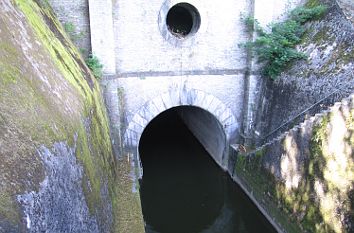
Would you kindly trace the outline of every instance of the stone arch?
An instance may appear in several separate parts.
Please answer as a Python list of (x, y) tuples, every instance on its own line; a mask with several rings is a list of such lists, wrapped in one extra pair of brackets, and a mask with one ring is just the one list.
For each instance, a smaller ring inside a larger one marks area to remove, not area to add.
[(145, 103), (130, 121), (124, 135), (124, 145), (127, 147), (138, 147), (140, 138), (145, 128), (156, 116), (165, 111), (174, 107), (185, 106), (194, 106), (204, 110), (210, 113), (218, 120), (224, 131), (227, 140), (228, 142), (239, 127), (239, 125), (231, 110), (216, 97), (199, 90), (183, 88), (179, 90), (174, 88)]

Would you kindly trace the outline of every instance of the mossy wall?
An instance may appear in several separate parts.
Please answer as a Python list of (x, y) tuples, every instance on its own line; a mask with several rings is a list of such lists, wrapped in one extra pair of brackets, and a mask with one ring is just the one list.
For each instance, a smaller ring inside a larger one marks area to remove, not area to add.
[(235, 176), (274, 220), (284, 232), (354, 232), (354, 226), (354, 117), (354, 95), (333, 106), (330, 111), (312, 117), (299, 126), (293, 129), (279, 138), (256, 151), (246, 155), (238, 154), (235, 165)]
[[(311, 109), (291, 123), (295, 125), (302, 122), (306, 115), (311, 116), (354, 92), (354, 53), (354, 25), (342, 12), (335, 0), (308, 0), (306, 5), (311, 7), (322, 4), (328, 7), (327, 13), (319, 19), (305, 24), (305, 33), (302, 39), (301, 44), (297, 46), (297, 50), (306, 54), (307, 59), (297, 61), (289, 65), (287, 69), (280, 75), (276, 81), (270, 81), (265, 86), (259, 103), (256, 130), (258, 133), (254, 136), (260, 140), (281, 125), (293, 120), (297, 115), (309, 108)], [(321, 102), (315, 106), (311, 108), (316, 102)]]
[[(119, 195), (123, 195), (121, 188), (119, 164), (112, 152), (111, 142), (105, 108), (101, 98), (99, 85), (84, 63), (77, 50), (73, 45), (54, 15), (46, 0), (2, 0), (0, 4), (0, 160), (0, 232), (22, 232), (29, 229), (29, 221), (24, 218), (23, 209), (17, 198), (21, 194), (40, 191), (43, 182), (47, 176), (47, 171), (39, 154), (39, 147), (53, 148), (54, 143), (63, 142), (75, 150), (75, 155), (78, 165), (84, 170), (78, 189), (82, 189), (90, 215), (96, 219), (100, 232), (124, 232), (120, 230), (119, 215)], [(143, 224), (141, 216), (137, 216), (135, 221), (136, 225), (130, 226), (133, 230), (128, 232), (143, 232)], [(42, 202), (48, 208), (52, 208), (49, 203)]]

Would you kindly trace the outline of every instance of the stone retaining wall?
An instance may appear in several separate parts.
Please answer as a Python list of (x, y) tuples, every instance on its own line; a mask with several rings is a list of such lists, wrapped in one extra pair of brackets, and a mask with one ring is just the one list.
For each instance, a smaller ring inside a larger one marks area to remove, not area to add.
[(239, 152), (236, 157), (234, 176), (248, 191), (285, 232), (353, 232), (354, 228), (353, 216), (354, 186), (354, 94), (348, 98), (336, 104), (327, 111), (310, 118), (303, 123), (282, 135), (253, 152), (245, 155)]

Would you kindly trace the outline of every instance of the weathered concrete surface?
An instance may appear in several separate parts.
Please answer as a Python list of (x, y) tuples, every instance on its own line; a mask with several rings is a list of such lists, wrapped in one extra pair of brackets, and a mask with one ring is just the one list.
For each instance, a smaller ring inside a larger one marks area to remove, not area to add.
[(254, 11), (253, 15), (256, 20), (257, 18), (257, 20), (262, 27), (266, 27), (269, 23), (281, 20), (283, 20), (291, 10), (300, 5), (304, 4), (307, 1), (305, 0), (254, 0)]
[(42, 159), (45, 169), (45, 178), (41, 183), (38, 192), (34, 191), (16, 196), (23, 209), (26, 223), (27, 232), (90, 232), (94, 233), (99, 232), (98, 224), (95, 218), (90, 215), (88, 207), (86, 203), (82, 187), (83, 168), (76, 162), (75, 153), (76, 148), (71, 148), (64, 142), (54, 144), (53, 148), (49, 149), (43, 146), (38, 151), (38, 156)]
[(351, 0), (336, 0), (336, 1), (341, 9), (348, 19), (352, 21), (354, 24), (354, 2)]
[[(123, 170), (112, 152), (108, 124), (105, 110), (101, 97), (98, 83), (85, 65), (77, 50), (72, 44), (58, 21), (45, 1), (21, 0), (2, 0), (0, 4), (0, 168), (0, 232), (37, 232), (43, 230), (53, 232), (119, 232), (122, 212), (119, 208), (126, 202), (121, 201), (125, 195), (121, 190), (133, 189), (129, 179), (121, 174)], [(144, 232), (140, 205), (135, 203), (134, 213), (138, 213), (125, 232)], [(125, 201), (130, 204), (139, 198), (135, 197), (134, 201)], [(129, 187), (124, 189), (124, 184)]]
[(195, 35), (183, 40), (175, 40), (173, 36), (166, 39), (163, 35), (170, 32), (163, 30), (166, 26), (165, 18), (169, 9), (174, 5), (179, 2), (174, 0), (170, 1), (156, 0), (150, 1), (148, 5), (144, 0), (139, 0), (135, 1), (116, 1), (113, 7), (114, 16), (115, 46), (116, 64), (118, 73), (145, 72), (172, 72), (195, 71), (218, 70), (235, 70), (240, 73), (246, 68), (245, 56), (246, 56), (242, 48), (238, 47), (238, 44), (248, 39), (248, 35), (244, 33), (245, 27), (240, 20), (240, 12), (248, 12), (249, 2), (245, 0), (238, 1), (226, 0), (221, 4), (219, 2), (208, 0), (192, 0), (187, 2), (197, 8), (201, 18), (201, 23), (198, 31)]
[[(114, 138), (116, 150), (124, 147), (133, 148), (134, 158), (139, 166), (139, 157), (137, 153), (137, 149), (140, 138), (145, 128), (151, 120), (164, 111), (174, 107), (183, 106), (195, 106), (207, 112), (199, 116), (203, 117), (201, 120), (205, 126), (213, 126), (213, 130), (218, 130), (213, 138), (199, 133), (196, 128), (190, 127), (193, 133), (202, 137), (197, 137), (209, 150), (212, 154), (214, 159), (222, 168), (227, 169), (227, 153), (225, 148), (227, 143), (239, 141), (240, 137), (239, 132), (241, 127), (243, 106), (243, 77), (231, 75), (227, 76), (209, 75), (203, 76), (178, 76), (156, 77), (132, 78), (122, 78), (103, 81), (104, 91), (111, 121), (115, 136), (120, 138)], [(211, 139), (218, 138), (219, 135), (221, 141)], [(212, 120), (216, 123), (211, 125), (210, 120)], [(214, 148), (215, 143), (221, 144)], [(198, 114), (193, 112), (192, 115)], [(210, 140), (214, 143), (210, 144)]]
[(60, 22), (64, 25), (73, 26), (73, 31), (70, 31), (70, 36), (75, 45), (81, 50), (82, 54), (86, 57), (91, 53), (91, 41), (90, 28), (89, 11), (88, 0), (74, 0), (76, 1), (68, 0), (59, 0), (61, 1), (53, 0), (48, 0), (48, 1), (56, 14)]
[(114, 47), (115, 49), (114, 40), (113, 23), (112, 14), (115, 13), (112, 9), (112, 5), (114, 1), (110, 0), (89, 0), (90, 18), (91, 41), (92, 49), (92, 54), (98, 57), (98, 58), (103, 65), (103, 72), (106, 74), (115, 74), (116, 72), (115, 56)]
[(252, 153), (247, 155), (238, 154), (236, 159), (234, 176), (241, 182), (285, 232), (353, 232), (354, 228), (353, 208), (354, 192), (354, 160), (353, 156), (354, 146), (354, 95), (336, 104), (328, 112), (324, 112), (308, 119), (302, 124)]
[[(274, 82), (268, 82), (258, 106), (259, 110), (257, 118), (257, 129), (260, 134), (257, 138), (261, 138), (265, 135), (322, 99), (327, 98), (321, 105), (330, 105), (339, 100), (347, 96), (354, 91), (354, 47), (352, 42), (354, 41), (354, 27), (352, 23), (346, 19), (334, 1), (319, 1), (329, 6), (328, 12), (321, 20), (310, 22), (306, 25), (306, 34), (301, 44), (298, 49), (307, 55), (309, 59), (296, 62)], [(316, 109), (321, 111), (321, 107), (319, 104), (313, 111), (309, 112), (310, 116), (316, 113)]]
[[(179, 108), (178, 113), (181, 118), (185, 124), (210, 155), (219, 165), (222, 168), (226, 171), (227, 170), (228, 156), (228, 141), (226, 137), (225, 130), (223, 123), (218, 120), (214, 115), (207, 111), (200, 108)], [(226, 117), (232, 117), (231, 115)]]
[[(227, 0), (221, 4), (214, 1), (193, 0), (188, 3), (193, 5), (198, 10), (201, 20), (198, 31), (184, 39), (178, 39), (168, 31), (165, 18), (170, 8), (179, 2), (171, 1), (154, 0), (147, 5), (144, 1), (113, 1), (102, 0), (89, 2), (90, 6), (91, 36), (93, 51), (101, 60), (104, 65), (106, 74), (112, 74), (116, 71), (120, 77), (127, 77), (134, 84), (133, 77), (152, 77), (183, 76), (187, 77), (205, 75), (226, 75), (245, 76), (243, 93), (244, 97), (242, 109), (245, 116), (240, 124), (246, 137), (253, 134), (262, 83), (258, 74), (249, 76), (249, 72), (258, 73), (258, 67), (256, 63), (251, 61), (246, 51), (238, 45), (251, 39), (253, 35), (248, 31), (241, 19), (241, 15), (251, 15), (258, 19), (261, 24), (265, 25), (274, 20), (278, 20), (284, 17), (283, 13), (304, 2), (300, 0), (292, 0), (282, 1), (276, 0), (265, 2), (261, 0), (253, 1), (244, 0), (240, 1)], [(114, 33), (114, 41), (112, 41), (112, 33)], [(127, 113), (128, 121), (131, 114)]]
[[(239, 123), (242, 118), (243, 84), (243, 80), (242, 76), (235, 76), (231, 75), (222, 77), (216, 76), (162, 77), (132, 78), (128, 79), (124, 78), (116, 80), (118, 89), (124, 102), (125, 118), (127, 123), (135, 122), (143, 126), (142, 131), (149, 121), (163, 111), (175, 106), (187, 105), (196, 106), (205, 109), (218, 118), (220, 122), (224, 124), (228, 140), (237, 140), (240, 127)], [(141, 112), (141, 117), (146, 120), (140, 123), (137, 113)]]

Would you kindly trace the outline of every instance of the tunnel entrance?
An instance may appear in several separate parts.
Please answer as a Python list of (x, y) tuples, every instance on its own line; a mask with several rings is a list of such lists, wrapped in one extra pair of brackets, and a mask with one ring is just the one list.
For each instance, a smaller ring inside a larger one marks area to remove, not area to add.
[(170, 32), (175, 36), (181, 38), (183, 38), (192, 33), (196, 33), (199, 28), (200, 22), (200, 16), (198, 10), (193, 6), (187, 3), (180, 3), (175, 5), (168, 11), (166, 19), (166, 23)]
[(139, 143), (139, 152), (144, 172), (140, 185), (140, 190), (143, 214), (147, 233), (177, 233), (218, 232), (222, 233), (241, 232), (275, 232), (241, 190), (217, 164), (194, 136), (184, 122), (183, 118), (194, 118), (183, 116), (183, 114), (200, 114), (201, 109), (194, 107), (184, 107), (170, 108), (151, 121), (144, 131)]

